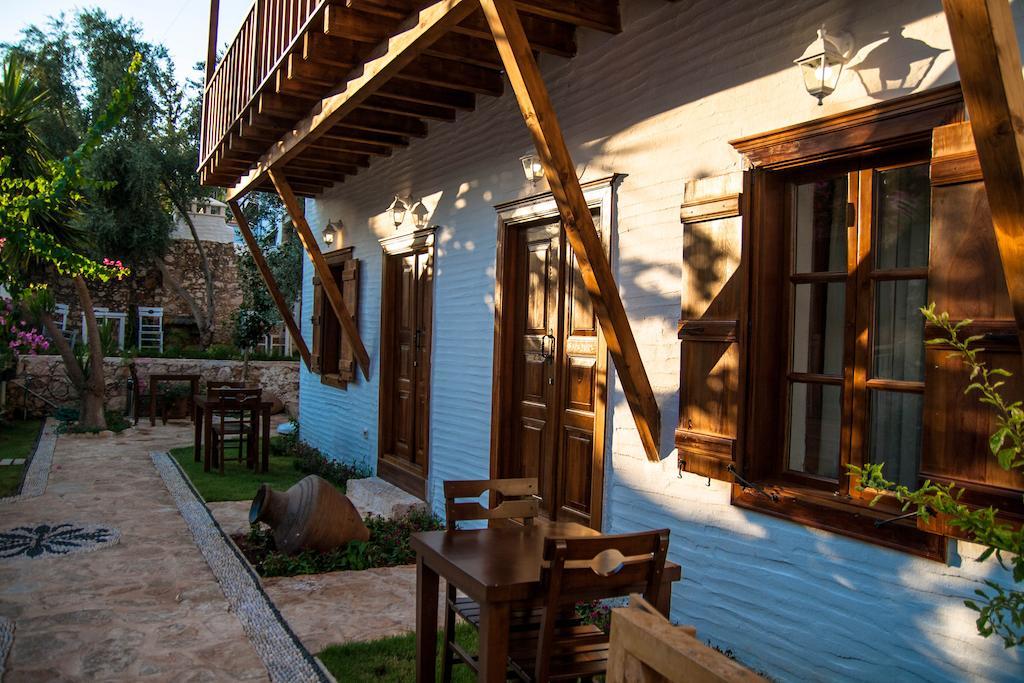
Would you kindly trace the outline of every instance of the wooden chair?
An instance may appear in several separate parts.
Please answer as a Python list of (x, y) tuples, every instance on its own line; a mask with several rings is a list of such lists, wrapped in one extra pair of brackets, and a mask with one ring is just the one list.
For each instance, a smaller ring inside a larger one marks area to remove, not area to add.
[(212, 432), (212, 449), (221, 474), (225, 472), (226, 446), (229, 437), (237, 436), (237, 461), (241, 462), (243, 453), (243, 438), (247, 445), (245, 452), (247, 461), (251, 464), (255, 462), (256, 452), (256, 442), (259, 426), (257, 417), (262, 399), (262, 388), (220, 388), (212, 390), (216, 393), (216, 401), (210, 408), (213, 417)]
[(533, 682), (562, 681), (591, 678), (606, 674), (609, 657), (609, 634), (594, 625), (565, 623), (560, 616), (578, 602), (623, 597), (639, 591), (649, 603), (657, 604), (669, 541), (669, 531), (665, 529), (640, 533), (564, 539), (546, 539), (541, 570), (541, 582), (547, 597), (538, 629), (511, 632), (509, 648), (511, 669), (522, 681)]
[[(502, 520), (519, 522), (530, 526), (539, 512), (537, 478), (523, 479), (505, 479), (450, 481), (444, 481), (445, 506), (447, 531), (457, 531), (459, 522), (486, 520), (491, 523)], [(449, 583), (446, 593), (442, 661), (442, 682), (451, 682), (453, 665), (462, 663), (477, 671), (478, 667), (475, 658), (460, 647), (455, 640), (456, 615), (460, 616), (474, 628), (479, 629), (480, 617), (479, 604), (467, 597), (459, 598), (455, 587)], [(488, 491), (488, 508), (481, 505), (478, 498)]]

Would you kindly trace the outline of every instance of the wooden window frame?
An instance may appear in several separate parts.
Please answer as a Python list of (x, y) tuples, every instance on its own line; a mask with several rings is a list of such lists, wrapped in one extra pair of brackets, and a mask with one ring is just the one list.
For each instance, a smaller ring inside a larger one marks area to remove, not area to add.
[[(327, 345), (327, 337), (329, 330), (322, 319), (313, 331), (318, 337), (317, 342), (319, 365), (319, 372), (320, 382), (327, 386), (347, 391), (349, 382), (355, 379), (355, 372), (351, 373), (351, 379), (347, 379), (339, 372), (323, 372), (325, 351), (329, 348), (338, 356), (337, 362), (341, 363), (341, 339), (343, 332), (338, 323), (336, 333), (338, 337), (337, 343)], [(332, 271), (335, 267), (343, 266), (350, 261), (355, 261), (354, 254), (354, 247), (345, 247), (324, 254), (325, 260)], [(321, 294), (323, 301), (321, 308), (321, 315), (325, 320), (328, 316), (335, 319), (335, 314)], [(314, 289), (321, 286), (314, 274)], [(344, 284), (339, 282), (339, 288), (344, 292)], [(353, 315), (358, 319), (357, 311), (353, 310)], [(314, 292), (314, 299), (318, 295)]]
[[(893, 500), (884, 499), (874, 507), (867, 506), (872, 497), (856, 492), (856, 483), (844, 475), (844, 463), (862, 463), (867, 457), (867, 377), (862, 370), (854, 377), (854, 369), (867, 367), (867, 331), (873, 324), (872, 278), (863, 268), (847, 273), (846, 326), (853, 320), (854, 330), (845, 332), (843, 360), (843, 386), (853, 388), (842, 393), (843, 419), (838, 484), (786, 472), (788, 416), (790, 334), (790, 235), (787, 192), (792, 180), (807, 172), (819, 177), (846, 172), (856, 181), (847, 190), (858, 199), (858, 229), (849, 230), (848, 268), (854, 268), (864, 245), (856, 240), (874, 239), (860, 226), (873, 210), (869, 203), (875, 188), (864, 183), (879, 166), (929, 163), (932, 129), (965, 118), (959, 83), (732, 142), (752, 165), (750, 221), (745, 221), (744, 238), (750, 289), (744, 396), (737, 463), (743, 480), (759, 484), (761, 491), (736, 479), (732, 488), (732, 504), (940, 561), (946, 560), (948, 542), (943, 536), (921, 530), (914, 519), (897, 519), (902, 512)], [(779, 352), (779, 320), (786, 320), (786, 351)], [(765, 456), (765, 443), (774, 444)]]

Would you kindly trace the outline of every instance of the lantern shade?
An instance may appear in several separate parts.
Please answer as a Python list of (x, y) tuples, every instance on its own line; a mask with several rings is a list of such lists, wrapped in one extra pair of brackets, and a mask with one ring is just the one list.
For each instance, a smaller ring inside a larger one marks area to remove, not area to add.
[(400, 226), (405, 221), (405, 217), (408, 210), (408, 204), (396, 195), (393, 202), (388, 208), (388, 209), (392, 214), (393, 221), (396, 228)]
[(332, 222), (328, 222), (328, 223), (322, 232), (323, 241), (325, 245), (330, 245), (334, 242), (335, 236), (337, 229), (336, 225)]
[(840, 48), (832, 37), (828, 35), (825, 29), (818, 29), (818, 38), (808, 46), (803, 55), (794, 62), (800, 67), (805, 87), (809, 94), (817, 98), (820, 107), (823, 99), (835, 91), (843, 66), (847, 60)]
[(528, 154), (520, 158), (524, 173), (528, 181), (534, 183), (543, 176), (543, 167), (539, 160), (534, 155)]

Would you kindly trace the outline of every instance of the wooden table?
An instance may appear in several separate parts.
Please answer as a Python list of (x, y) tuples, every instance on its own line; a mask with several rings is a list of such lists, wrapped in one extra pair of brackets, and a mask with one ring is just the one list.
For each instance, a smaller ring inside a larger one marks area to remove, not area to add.
[[(540, 522), (531, 526), (516, 528), (494, 528), (474, 530), (420, 532), (412, 535), (410, 544), (417, 555), (416, 653), (417, 663), (417, 681), (423, 683), (435, 681), (439, 576), (480, 604), (479, 663), (479, 681), (493, 682), (506, 681), (508, 634), (511, 606), (525, 603), (541, 604), (540, 568), (545, 538), (551, 537), (599, 536), (599, 532), (575, 523)], [(658, 608), (667, 616), (671, 603), (671, 584), (681, 578), (681, 567), (667, 562)]]
[[(193, 394), (194, 412), (194, 457), (196, 462), (200, 462), (200, 451), (202, 447), (202, 459), (204, 472), (210, 471), (212, 456), (212, 417), (213, 411), (208, 408), (217, 403), (217, 399), (207, 395)], [(271, 411), (274, 403), (269, 400), (261, 400), (260, 404), (258, 420), (254, 410), (253, 424), (259, 426), (261, 446), (260, 468), (256, 471), (264, 473), (269, 472), (269, 454)], [(256, 465), (251, 449), (247, 449), (247, 462)]]
[[(175, 381), (184, 382), (186, 381), (190, 383), (190, 396), (198, 395), (200, 378), (200, 374), (152, 374), (148, 376), (149, 390), (149, 417), (151, 425), (155, 427), (157, 395), (157, 387), (160, 382), (168, 382)], [(194, 404), (190, 408), (189, 413), (190, 417), (194, 412)], [(164, 422), (166, 425), (166, 418)]]

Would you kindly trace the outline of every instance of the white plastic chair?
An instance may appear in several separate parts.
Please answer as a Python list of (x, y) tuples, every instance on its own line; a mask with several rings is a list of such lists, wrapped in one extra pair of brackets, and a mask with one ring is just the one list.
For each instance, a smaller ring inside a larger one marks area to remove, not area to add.
[(164, 349), (163, 318), (163, 307), (140, 307), (138, 309), (138, 349), (157, 349), (162, 353)]

